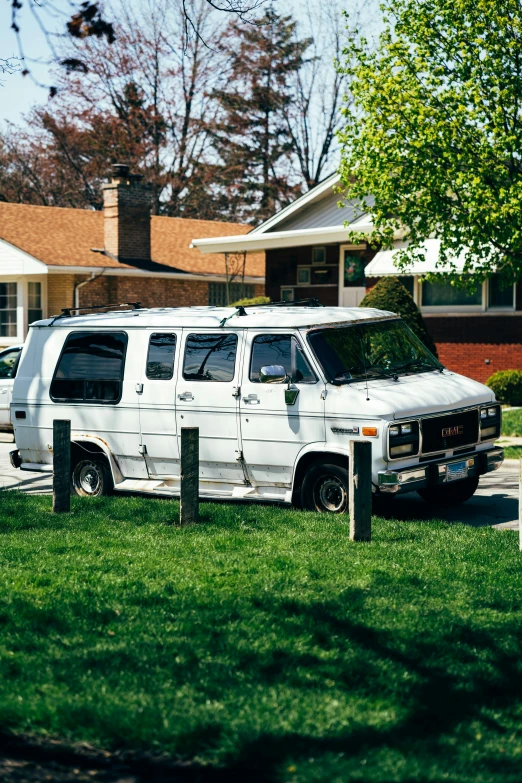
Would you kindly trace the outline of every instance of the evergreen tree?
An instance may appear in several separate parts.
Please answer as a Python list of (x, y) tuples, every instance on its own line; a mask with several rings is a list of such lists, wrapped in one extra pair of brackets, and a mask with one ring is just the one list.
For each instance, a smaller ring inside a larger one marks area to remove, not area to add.
[(300, 185), (292, 180), (290, 156), (293, 148), (285, 117), (285, 109), (291, 101), (291, 78), (303, 65), (305, 53), (312, 39), (297, 40), (296, 35), (296, 23), (288, 16), (280, 16), (271, 7), (256, 24), (248, 26), (231, 25), (222, 47), (230, 63), (226, 87), (214, 91), (213, 96), (220, 104), (221, 114), (214, 131), (214, 145), (221, 162), (217, 172), (217, 181), (220, 189), (226, 192), (226, 211), (228, 216), (253, 222), (258, 222), (268, 217), (300, 194)]

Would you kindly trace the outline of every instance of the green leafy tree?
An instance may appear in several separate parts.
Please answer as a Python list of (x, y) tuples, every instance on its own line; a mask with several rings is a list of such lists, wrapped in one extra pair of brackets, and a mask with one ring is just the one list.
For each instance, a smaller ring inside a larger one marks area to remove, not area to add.
[[(507, 286), (522, 273), (522, 5), (519, 0), (422, 0), (383, 0), (384, 28), (377, 46), (372, 51), (365, 40), (352, 35), (344, 52), (343, 70), (350, 78), (354, 104), (345, 110), (346, 123), (340, 135), (342, 146), (341, 176), (346, 198), (354, 198), (368, 210), (374, 223), (373, 241), (390, 247), (395, 229), (403, 228), (410, 246), (398, 256), (403, 269), (412, 258), (422, 258), (422, 242), (433, 235), (441, 239), (440, 264), (451, 268), (450, 280), (475, 285), (495, 271), (500, 272)], [(457, 255), (465, 256), (464, 277), (458, 277), (454, 260)]]
[(271, 8), (253, 26), (242, 26), (232, 23), (221, 47), (229, 64), (227, 84), (212, 94), (220, 106), (219, 118), (214, 129), (214, 145), (221, 162), (216, 174), (216, 180), (227, 193), (227, 211), (238, 218), (245, 218), (257, 222), (270, 216), (300, 193), (300, 185), (292, 177), (291, 160), (294, 146), (286, 119), (286, 111), (292, 99), (292, 78), (302, 66), (305, 52), (311, 43), (310, 39), (298, 40), (296, 36), (296, 23), (288, 16), (281, 16)]
[(390, 311), (398, 314), (414, 333), (433, 354), (437, 357), (437, 349), (427, 329), (421, 314), (410, 294), (396, 276), (382, 277), (374, 287), (370, 289), (361, 302), (360, 306)]

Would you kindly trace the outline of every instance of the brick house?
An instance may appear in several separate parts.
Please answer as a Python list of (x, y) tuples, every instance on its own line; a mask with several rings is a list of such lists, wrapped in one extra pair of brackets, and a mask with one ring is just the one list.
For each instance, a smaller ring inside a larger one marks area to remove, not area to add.
[(483, 382), (499, 369), (522, 368), (522, 281), (503, 291), (494, 275), (472, 295), (443, 283), (430, 284), (420, 279), (427, 271), (434, 270), (438, 254), (438, 240), (428, 240), (426, 244), (426, 261), (410, 268), (409, 274), (400, 274), (394, 266), (393, 256), (401, 246), (401, 235), (397, 235), (395, 249), (376, 252), (366, 244), (352, 245), (347, 242), (348, 230), (344, 224), (348, 220), (350, 229), (368, 233), (372, 227), (367, 215), (359, 214), (350, 205), (339, 210), (336, 187), (339, 183), (338, 175), (332, 175), (318, 186), (253, 230), (246, 235), (213, 237), (202, 234), (192, 242), (202, 253), (254, 253), (266, 251), (266, 293), (273, 300), (293, 300), (315, 296), (322, 304), (337, 306), (357, 306), (367, 291), (383, 276), (400, 275), (403, 283), (409, 289), (421, 311), (438, 350), (440, 359), (448, 367)]
[(193, 236), (201, 234), (212, 237), (246, 233), (251, 227), (232, 223), (150, 216), (150, 190), (140, 182), (140, 178), (129, 174), (127, 166), (115, 166), (112, 181), (104, 186), (104, 212), (0, 202), (0, 348), (22, 342), (25, 338), (29, 322), (61, 312), (64, 307), (101, 305), (111, 303), (140, 301), (145, 307), (222, 304), (237, 298), (264, 294), (264, 252), (250, 254), (232, 281), (232, 272), (227, 273), (225, 258), (222, 254), (202, 255), (189, 247)]

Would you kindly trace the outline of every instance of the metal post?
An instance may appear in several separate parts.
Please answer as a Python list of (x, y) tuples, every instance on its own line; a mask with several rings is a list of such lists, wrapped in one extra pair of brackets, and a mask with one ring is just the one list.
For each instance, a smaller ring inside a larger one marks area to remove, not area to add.
[(181, 427), (181, 471), (180, 494), (180, 524), (184, 525), (199, 522), (199, 427)]
[(53, 511), (57, 513), (70, 512), (71, 463), (71, 424), (70, 420), (53, 420)]
[(349, 473), (349, 504), (350, 526), (350, 540), (357, 541), (371, 541), (372, 484), (371, 475), (371, 442), (351, 440), (350, 444)]

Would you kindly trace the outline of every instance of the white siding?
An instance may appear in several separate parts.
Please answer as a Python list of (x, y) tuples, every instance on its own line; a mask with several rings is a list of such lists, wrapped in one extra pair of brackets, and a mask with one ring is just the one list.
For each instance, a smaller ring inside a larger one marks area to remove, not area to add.
[(26, 275), (35, 275), (47, 274), (48, 270), (48, 266), (11, 244), (0, 238), (0, 277)]

